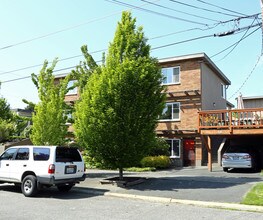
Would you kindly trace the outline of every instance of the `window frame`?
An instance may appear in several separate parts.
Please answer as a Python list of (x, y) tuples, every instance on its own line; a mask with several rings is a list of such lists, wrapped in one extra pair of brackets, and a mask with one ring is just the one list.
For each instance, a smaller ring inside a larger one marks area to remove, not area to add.
[[(70, 90), (65, 94), (68, 95), (77, 95), (78, 93), (78, 89), (76, 86), (75, 88)], [(77, 80), (70, 80), (68, 83), (67, 89), (68, 88), (69, 88), (73, 86), (76, 81), (77, 83)]]
[[(170, 156), (168, 157), (173, 158), (181, 158), (181, 139), (164, 139), (167, 141), (171, 141), (172, 144), (171, 145), (169, 150), (170, 154)], [(174, 155), (175, 150), (174, 152), (173, 148), (174, 150), (174, 143), (177, 142), (178, 142), (178, 156), (176, 155)]]
[(221, 94), (221, 97), (225, 99), (226, 99), (226, 85), (222, 83), (221, 84), (221, 88), (220, 86), (221, 92), (220, 90)]
[[(165, 108), (163, 109), (167, 108), (168, 105), (171, 105), (172, 106), (171, 115), (172, 115), (171, 119), (159, 119), (159, 121), (180, 121), (180, 116), (181, 106), (180, 102), (168, 102), (166, 103), (165, 104)], [(178, 118), (173, 118), (174, 113), (174, 109), (173, 105), (175, 104), (178, 104), (178, 108), (179, 110), (178, 114)], [(163, 114), (160, 116), (161, 117)]]
[(178, 74), (178, 81), (174, 82), (174, 75), (171, 77), (173, 78), (172, 82), (163, 83), (165, 82), (163, 81), (162, 80), (162, 85), (171, 85), (180, 84), (181, 74), (180, 66), (174, 66), (170, 67), (163, 67), (162, 69), (162, 73), (163, 77), (165, 77), (163, 73), (163, 70), (166, 69), (172, 69), (174, 72), (174, 69), (178, 69), (179, 73)]

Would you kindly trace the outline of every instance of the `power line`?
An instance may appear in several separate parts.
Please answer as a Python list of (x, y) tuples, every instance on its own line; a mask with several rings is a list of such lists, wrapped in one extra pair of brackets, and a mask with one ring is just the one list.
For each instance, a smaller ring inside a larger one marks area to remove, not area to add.
[(212, 10), (205, 8), (200, 7), (192, 5), (178, 1), (174, 0), (169, 0), (169, 1), (179, 4), (190, 7), (201, 10), (208, 12), (207, 11), (223, 15), (225, 15), (233, 17), (238, 17), (238, 16), (231, 14), (221, 12)]
[(261, 59), (262, 55), (262, 54), (258, 57), (258, 61), (257, 59), (256, 63), (246, 78), (239, 88), (238, 88), (236, 92), (231, 95), (229, 99), (233, 98), (244, 86), (249, 79), (251, 77), (259, 63)]
[[(253, 27), (253, 24), (255, 20), (254, 20), (251, 25), (246, 31), (240, 39), (241, 40), (237, 41), (233, 47), (224, 57), (219, 60), (220, 61), (226, 58), (229, 54), (233, 52), (235, 48), (239, 45), (239, 43), (245, 39), (246, 37), (246, 35), (249, 36), (251, 35), (247, 35), (248, 31), (251, 30), (249, 29)], [(259, 28), (255, 30), (255, 32), (260, 28), (259, 26)], [(250, 33), (253, 34), (253, 33), (254, 32)]]
[[(30, 69), (36, 67), (42, 66), (44, 64), (42, 63), (43, 64), (38, 64), (30, 66), (17, 69), (9, 71), (1, 72), (0, 75), (2, 75), (10, 73), (17, 72), (23, 70)], [(59, 62), (75, 58), (83, 56), (82, 53), (81, 55), (77, 55), (61, 59), (58, 59)], [(95, 51), (89, 53), (92, 54), (93, 54), (106, 51), (106, 49), (102, 49), (100, 50)]]
[[(191, 29), (187, 29), (182, 31), (176, 32), (171, 33), (155, 37), (148, 39), (151, 40), (161, 38), (172, 35), (189, 31), (196, 30), (200, 30), (204, 31), (212, 28), (203, 29), (199, 28), (193, 28)], [(38, 64), (34, 65), (17, 69), (9, 71), (1, 72), (0, 75), (2, 75), (19, 71), (29, 69), (40, 66), (44, 65), (42, 64)], [(191, 39), (185, 40), (180, 42), (176, 42), (171, 44), (160, 46), (160, 48), (162, 48), (178, 44), (185, 43), (191, 41), (197, 40), (208, 37), (209, 35), (205, 36), (203, 36)], [(241, 28), (234, 30), (231, 31), (232, 35), (235, 31), (240, 31), (244, 29), (254, 27), (262, 24), (260, 23), (257, 25), (255, 25)], [(82, 53), (81, 55), (77, 55), (58, 60), (59, 62), (75, 58), (83, 56)], [(214, 54), (211, 58), (218, 55), (227, 50), (236, 44), (237, 42), (216, 54)], [(227, 32), (223, 32), (223, 33), (215, 34), (212, 36), (224, 36), (228, 35)], [(106, 49), (103, 49), (95, 51), (89, 53), (92, 54), (93, 54), (106, 51)], [(253, 32), (248, 35), (247, 37), (244, 37), (244, 39), (246, 38), (255, 32), (254, 30)], [(157, 48), (153, 48), (152, 50), (159, 49)]]
[(258, 28), (246, 36), (242, 39), (229, 46), (223, 50), (211, 56), (210, 58), (212, 58), (224, 52), (234, 46), (240, 41), (242, 41), (254, 33), (258, 30), (260, 29), (260, 27)]
[(206, 17), (200, 16), (193, 14), (185, 12), (171, 8), (158, 4), (148, 1), (144, 0), (140, 0), (142, 1), (152, 5), (154, 5), (158, 7), (174, 11), (187, 15), (188, 15), (199, 18), (208, 20), (216, 22), (220, 22), (217, 20), (211, 19)]
[(202, 0), (195, 0), (204, 4), (205, 4), (216, 7), (217, 8), (230, 12), (232, 12), (243, 16), (247, 16), (245, 14), (238, 12), (225, 8), (221, 7), (211, 3), (206, 2)]
[(203, 36), (202, 36), (194, 38), (181, 41), (173, 43), (160, 46), (152, 48), (151, 50), (161, 49), (162, 48), (172, 46), (179, 44), (185, 43), (193, 41), (202, 39), (210, 37), (214, 37), (214, 34), (209, 35)]
[[(237, 31), (242, 31), (242, 30), (251, 28), (257, 26), (261, 26), (261, 23), (258, 23), (258, 24), (232, 30), (228, 32), (226, 32), (210, 35), (203, 36), (185, 40), (178, 42), (173, 43), (152, 48), (152, 50), (154, 50), (170, 46), (197, 40), (205, 38), (214, 36), (215, 38), (216, 36), (219, 37), (224, 36), (232, 34)], [(214, 27), (209, 27), (205, 29), (197, 28), (193, 28), (180, 31), (171, 33), (164, 35), (159, 36), (151, 38), (149, 39), (151, 40), (168, 36), (175, 34), (182, 33), (188, 31), (197, 30), (201, 30), (203, 31), (214, 28), (215, 27), (221, 23), (217, 23)], [(44, 65), (42, 64), (36, 64), (38, 65), (34, 65), (22, 68), (4, 72), (1, 72), (0, 75), (2, 75), (15, 72), (32, 68)], [(81, 55), (77, 55), (69, 57), (62, 59), (57, 60), (59, 61), (63, 61), (71, 59), (78, 57), (83, 56), (82, 53)], [(212, 56), (211, 58), (225, 51), (231, 47), (238, 43), (237, 41), (236, 43), (232, 45), (224, 50)], [(107, 50), (105, 49), (101, 49), (103, 50), (99, 50), (91, 52), (89, 53), (91, 54), (97, 53), (99, 52), (103, 52)], [(236, 18), (239, 19), (241, 19), (249, 17), (254, 17), (258, 15), (257, 13), (256, 15), (253, 15), (244, 17)], [(242, 39), (242, 40), (246, 38), (256, 31), (254, 31), (251, 33)], [(223, 22), (229, 22), (235, 20), (237, 19), (232, 19), (231, 20), (225, 21)], [(9, 82), (11, 80), (8, 80), (1, 83)], [(59, 69), (61, 70), (56, 70), (58, 71), (65, 70), (63, 69)], [(72, 68), (73, 67), (69, 67), (68, 69)], [(23, 77), (20, 78), (23, 79)]]
[[(163, 48), (180, 44), (185, 43), (202, 39), (212, 37), (218, 37), (220, 35), (221, 38), (223, 36), (221, 32), (220, 34), (214, 34), (202, 36), (194, 38), (181, 41), (172, 43), (170, 44), (163, 45), (156, 47), (155, 47), (150, 50), (155, 50)], [(2, 84), (5, 83), (11, 82), (24, 79), (30, 78), (32, 76), (27, 76), (23, 77), (14, 79), (8, 80), (1, 82)], [(251, 25), (251, 26), (240, 28), (237, 29), (232, 31), (234, 35), (237, 31), (241, 31), (246, 28), (249, 28), (257, 26), (258, 25)], [(75, 66), (71, 67), (69, 67), (53, 71), (53, 72), (57, 72), (60, 71), (74, 68)], [(243, 40), (249, 36), (253, 33), (256, 31), (254, 31), (242, 39)], [(228, 34), (224, 35), (227, 36)], [(215, 56), (214, 54), (212, 57)], [(103, 50), (98, 50), (101, 51)]]
[[(155, 47), (150, 50), (155, 50), (160, 49), (166, 47), (172, 46), (178, 44), (184, 43), (197, 40), (210, 37), (212, 37), (215, 35), (208, 35), (204, 36), (195, 38), (182, 41), (169, 44), (156, 47)], [(3, 83), (7, 83), (20, 80), (27, 79), (31, 77), (31, 75), (29, 76), (27, 76), (13, 79), (0, 82), (3, 84)], [(52, 71), (54, 72), (58, 72), (64, 70), (62, 71), (69, 69), (75, 68), (77, 66), (70, 66), (72, 67), (68, 67), (61, 69)], [(96, 62), (98, 62), (97, 60)]]
[[(151, 50), (155, 50), (167, 47), (176, 45), (189, 42), (198, 40), (210, 37), (215, 37), (215, 35), (213, 34), (209, 35), (207, 35), (194, 38), (181, 41), (173, 43), (160, 46), (152, 48)], [(8, 80), (1, 82), (2, 84), (5, 83), (11, 82), (24, 79), (30, 78), (32, 76), (24, 76), (26, 77), (22, 77), (14, 79)], [(52, 71), (54, 72), (58, 72), (64, 70), (75, 68), (75, 66), (71, 67), (69, 67), (57, 70)]]
[(208, 26), (208, 24), (203, 23), (190, 20), (177, 17), (165, 14), (151, 10), (147, 9), (141, 7), (126, 3), (116, 0), (105, 0), (105, 1), (116, 4), (128, 7), (129, 8), (131, 8), (147, 12), (153, 14), (169, 18), (182, 21), (195, 24), (206, 26)]
[[(56, 31), (46, 34), (33, 38), (16, 43), (4, 46), (5, 47), (0, 47), (0, 50), (10, 49), (9, 48), (24, 44), (34, 41), (51, 36), (63, 32), (80, 27), (84, 25), (85, 25), (101, 20), (103, 20), (114, 15), (121, 13), (123, 11), (118, 11), (99, 18), (92, 19), (88, 21), (75, 25)], [(171, 16), (163, 14), (162, 15), (167, 17), (174, 18), (175, 19), (176, 17)], [(194, 23), (199, 24), (206, 25), (206, 24), (195, 22), (191, 22)], [(136, 6), (135, 6), (131, 6), (137, 9), (141, 8)], [(156, 12), (154, 13), (159, 13), (157, 14), (161, 15), (161, 13)], [(182, 20), (186, 21), (186, 19), (181, 19)], [(179, 21), (180, 19), (181, 18), (177, 18)], [(112, 1), (107, 1), (110, 2)], [(106, 1), (108, 0), (104, 0)], [(123, 4), (125, 4), (124, 2)], [(141, 9), (143, 9), (142, 7)], [(146, 8), (145, 10), (147, 10)], [(150, 11), (149, 9), (148, 11)]]
[(218, 24), (213, 27), (205, 28), (206, 29), (198, 28), (192, 28), (184, 30), (179, 31), (166, 34), (150, 38), (149, 40), (153, 40), (158, 39), (169, 36), (173, 35), (187, 32), (197, 30), (205, 31), (211, 29), (215, 28), (217, 25), (220, 25)]
[[(217, 26), (216, 25), (213, 27), (209, 27), (204, 29), (200, 28), (192, 28), (176, 32), (166, 34), (154, 37), (149, 39), (150, 40), (152, 40), (162, 38), (173, 35), (190, 31), (197, 30), (205, 31), (213, 28)], [(4, 75), (10, 73), (16, 72), (24, 70), (29, 69), (36, 67), (41, 66), (44, 64), (42, 63), (40, 64), (38, 64), (25, 67), (9, 71), (4, 71), (0, 72), (0, 75)], [(75, 58), (83, 56), (82, 54), (78, 55), (77, 55), (61, 59), (58, 60), (59, 62)], [(100, 52), (104, 52), (108, 49), (101, 49), (96, 51), (90, 52), (90, 54), (94, 54)], [(219, 25), (219, 24), (220, 23), (216, 24)]]
[[(103, 20), (114, 15), (121, 13), (121, 11), (118, 11), (99, 18), (97, 18), (75, 25), (69, 27), (53, 32), (43, 35), (33, 38), (23, 41), (5, 46), (0, 48), (0, 50), (8, 49), (9, 48), (23, 44), (24, 44), (37, 40), (51, 36), (59, 33), (63, 32), (80, 27), (81, 26), (91, 23), (101, 20)], [(128, 6), (126, 5), (128, 5), (134, 8), (139, 9), (140, 7), (135, 6), (123, 3), (118, 1), (119, 3), (120, 4)], [(185, 14), (186, 14), (202, 18), (209, 19), (204, 17), (195, 15), (188, 13), (185, 12)], [(153, 4), (155, 3), (147, 1), (145, 0), (141, 0), (148, 3), (149, 4)], [(231, 20), (222, 22), (219, 23), (224, 23), (236, 20), (236, 19)], [(195, 22), (194, 23), (205, 25), (208, 26), (208, 24), (207, 24)], [(167, 15), (162, 14), (162, 15), (167, 17), (171, 17), (175, 18), (175, 17)], [(104, 0), (112, 3), (114, 0), (110, 1), (108, 0)], [(186, 19), (184, 19), (178, 18), (178, 19), (186, 21)], [(178, 11), (179, 13), (179, 10), (171, 9), (172, 10)], [(246, 16), (248, 17), (243, 17), (243, 18), (252, 17), (250, 16)], [(144, 6), (146, 4), (144, 4), (140, 6)], [(157, 13), (158, 15), (158, 12), (154, 12), (155, 14)], [(261, 13), (259, 13), (255, 15), (259, 15)], [(193, 20), (188, 22), (192, 22), (193, 24)], [(141, 9), (146, 10), (148, 9), (145, 9), (141, 8)], [(241, 18), (237, 18), (239, 19), (242, 19), (242, 16)], [(162, 7), (164, 6), (158, 5)]]
[(114, 15), (121, 13), (121, 11), (117, 11), (119, 12), (115, 12), (102, 17), (97, 18), (75, 25), (53, 32), (40, 36), (23, 41), (13, 44), (8, 45), (0, 48), (0, 50), (8, 49), (9, 48), (23, 44), (24, 44), (37, 40), (51, 36), (59, 33), (63, 32), (80, 27), (84, 25), (85, 25), (102, 20), (103, 20)]

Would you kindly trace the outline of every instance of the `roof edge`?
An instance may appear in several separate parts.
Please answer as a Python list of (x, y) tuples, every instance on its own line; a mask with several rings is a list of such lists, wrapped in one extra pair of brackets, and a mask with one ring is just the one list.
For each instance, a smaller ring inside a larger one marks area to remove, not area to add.
[(226, 76), (216, 65), (206, 54), (207, 53), (195, 53), (197, 54), (193, 54), (178, 56), (166, 58), (162, 58), (158, 60), (160, 64), (169, 62), (178, 61), (194, 59), (200, 59), (212, 69), (216, 72), (219, 77), (228, 85), (231, 85), (231, 82)]

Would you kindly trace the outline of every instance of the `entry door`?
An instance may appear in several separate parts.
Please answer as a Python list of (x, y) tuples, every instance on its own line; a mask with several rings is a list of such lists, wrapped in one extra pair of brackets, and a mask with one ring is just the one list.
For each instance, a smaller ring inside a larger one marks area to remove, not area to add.
[(184, 166), (195, 166), (195, 141), (192, 139), (187, 139), (183, 140), (183, 148), (184, 162)]

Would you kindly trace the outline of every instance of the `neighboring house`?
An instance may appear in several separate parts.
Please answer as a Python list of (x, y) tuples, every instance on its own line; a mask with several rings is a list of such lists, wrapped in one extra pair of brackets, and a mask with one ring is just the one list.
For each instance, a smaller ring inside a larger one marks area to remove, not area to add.
[(263, 108), (263, 96), (253, 96), (249, 97), (242, 97), (244, 106), (244, 108)]
[[(226, 92), (227, 88), (230, 84), (229, 80), (209, 58), (205, 53), (200, 53), (198, 54), (188, 55), (169, 58), (159, 60), (159, 63), (162, 68), (162, 72), (164, 76), (163, 84), (167, 86), (166, 92), (164, 91), (167, 95), (166, 107), (160, 117), (156, 132), (159, 137), (165, 138), (170, 145), (171, 158), (176, 166), (182, 166), (195, 165), (199, 166), (206, 163), (206, 158), (202, 155), (205, 155), (204, 148), (201, 138), (198, 132), (198, 123), (199, 117), (198, 112), (202, 110), (211, 110), (231, 108), (233, 105), (226, 101)], [(77, 89), (66, 94), (65, 101), (69, 104), (73, 103), (80, 97)], [(66, 76), (66, 74), (56, 75), (56, 80), (58, 81)]]
[(32, 110), (28, 110), (16, 108), (17, 109), (12, 109), (10, 110), (16, 114), (16, 115), (24, 117), (32, 118)]

